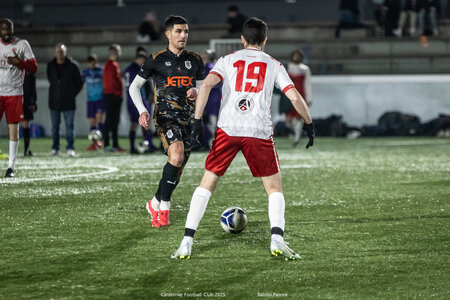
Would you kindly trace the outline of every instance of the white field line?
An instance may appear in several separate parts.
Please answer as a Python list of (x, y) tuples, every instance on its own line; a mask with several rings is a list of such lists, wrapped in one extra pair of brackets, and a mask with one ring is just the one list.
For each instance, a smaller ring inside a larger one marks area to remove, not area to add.
[[(117, 172), (119, 169), (115, 167), (99, 167), (97, 168), (102, 168), (106, 170), (96, 172), (76, 174), (73, 174), (54, 176), (38, 178), (18, 178), (0, 179), (0, 184), (14, 184), (26, 182), (43, 181), (50, 181), (66, 179), (71, 178), (84, 177), (88, 177), (96, 175), (102, 175)], [(91, 166), (86, 166), (77, 165), (72, 167), (80, 167), (91, 168)]]

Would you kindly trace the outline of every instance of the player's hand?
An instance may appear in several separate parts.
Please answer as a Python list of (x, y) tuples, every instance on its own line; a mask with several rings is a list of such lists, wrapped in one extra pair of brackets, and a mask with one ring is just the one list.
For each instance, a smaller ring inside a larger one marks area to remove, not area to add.
[(191, 135), (191, 142), (192, 148), (195, 148), (201, 144), (200, 139), (200, 138), (203, 134), (203, 120), (201, 119), (196, 119), (194, 118), (192, 126)]
[(314, 132), (314, 124), (313, 122), (309, 124), (304, 124), (304, 127), (303, 127), (306, 132), (308, 136), (309, 140), (306, 146), (306, 150), (307, 149), (312, 146), (313, 146), (314, 142), (315, 133)]
[(19, 58), (17, 53), (16, 50), (13, 49), (14, 56), (11, 56), (7, 58), (7, 62), (10, 64), (15, 66), (18, 67), (20, 63), (20, 58)]
[(150, 120), (151, 118), (148, 112), (142, 112), (138, 120), (140, 125), (146, 129), (147, 130), (151, 129), (150, 128)]
[(198, 93), (196, 88), (191, 88), (187, 91), (186, 95), (187, 99), (192, 101), (196, 100)]

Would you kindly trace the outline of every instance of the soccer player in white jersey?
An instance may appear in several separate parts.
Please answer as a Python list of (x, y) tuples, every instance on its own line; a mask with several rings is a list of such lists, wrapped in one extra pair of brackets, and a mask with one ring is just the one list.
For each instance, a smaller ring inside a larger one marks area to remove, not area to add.
[(15, 177), (14, 166), (18, 148), (19, 140), (19, 128), (18, 124), (24, 120), (23, 107), (22, 108), (23, 96), (23, 80), (25, 71), (32, 73), (37, 73), (37, 63), (29, 43), (25, 40), (15, 37), (14, 30), (14, 26), (12, 21), (8, 19), (2, 19), (0, 22), (0, 111), (0, 121), (5, 112), (9, 130), (9, 135), (10, 139), (9, 148), (9, 162), (5, 177)]
[[(311, 106), (312, 102), (311, 71), (308, 66), (303, 63), (304, 54), (302, 50), (294, 50), (291, 55), (291, 60), (287, 66), (287, 71), (295, 87), (300, 94), (306, 102), (306, 105)], [(302, 131), (304, 121), (294, 107), (290, 107), (292, 108), (286, 112), (286, 123), (294, 132), (294, 148), (298, 147), (298, 145)]]
[(297, 259), (301, 257), (288, 247), (283, 238), (285, 219), (284, 221), (285, 201), (282, 191), (282, 182), (277, 152), (274, 145), (272, 124), (270, 112), (271, 102), (274, 85), (281, 89), (291, 101), (294, 107), (305, 120), (304, 128), (309, 138), (306, 149), (313, 145), (314, 137), (314, 125), (305, 101), (295, 88), (283, 65), (265, 53), (261, 49), (267, 42), (267, 25), (262, 21), (256, 18), (250, 18), (244, 24), (241, 37), (244, 49), (225, 56), (219, 59), (204, 81), (200, 89), (196, 104), (193, 135), (198, 138), (202, 130), (202, 123), (201, 118), (211, 89), (219, 83), (223, 82), (222, 92), (223, 96), (218, 119), (218, 128), (216, 132), (216, 137), (205, 163), (205, 171), (202, 181), (193, 194), (185, 227), (185, 235), (178, 250), (173, 253), (171, 257), (177, 259), (190, 259), (194, 236), (212, 193), (215, 189), (219, 179), (225, 172), (238, 152), (242, 151), (253, 176), (261, 178), (269, 199), (269, 215), (271, 230), (271, 240), (270, 249), (272, 255), (284, 257), (291, 260)]

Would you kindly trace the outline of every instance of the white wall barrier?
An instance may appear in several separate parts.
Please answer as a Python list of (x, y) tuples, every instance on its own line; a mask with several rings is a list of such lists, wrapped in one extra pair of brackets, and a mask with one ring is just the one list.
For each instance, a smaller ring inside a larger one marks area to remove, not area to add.
[[(435, 118), (441, 113), (450, 114), (450, 75), (388, 75), (328, 76), (313, 76), (313, 103), (311, 110), (313, 118), (325, 118), (333, 114), (342, 115), (344, 120), (349, 126), (376, 125), (378, 118), (386, 111), (397, 111), (417, 115), (423, 123)], [(51, 136), (51, 128), (50, 115), (48, 107), (48, 84), (46, 80), (41, 79), (37, 81), (38, 109), (32, 122), (44, 126), (47, 136)], [(77, 98), (77, 106), (75, 122), (75, 132), (77, 136), (88, 136), (89, 126), (86, 116), (86, 91), (84, 87)], [(129, 129), (129, 121), (125, 96), (122, 105), (119, 134), (127, 137)], [(278, 114), (278, 98), (274, 97), (272, 107), (274, 124), (284, 118)], [(0, 124), (0, 132), (3, 137), (7, 136), (7, 130), (4, 116)], [(61, 132), (64, 133), (64, 122), (61, 126)]]

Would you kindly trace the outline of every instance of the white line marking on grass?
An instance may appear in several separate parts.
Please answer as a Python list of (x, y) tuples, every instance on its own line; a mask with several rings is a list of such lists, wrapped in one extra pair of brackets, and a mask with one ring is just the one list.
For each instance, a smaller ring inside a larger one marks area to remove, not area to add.
[[(115, 167), (96, 167), (99, 168), (107, 169), (105, 170), (96, 172), (76, 174), (72, 174), (64, 175), (54, 176), (39, 178), (18, 178), (0, 179), (0, 184), (13, 184), (26, 182), (43, 181), (47, 181), (60, 180), (70, 178), (84, 177), (88, 177), (96, 175), (102, 175), (117, 172), (119, 169)], [(86, 166), (76, 165), (71, 167), (83, 167), (87, 168)], [(91, 166), (88, 167), (91, 168)]]

